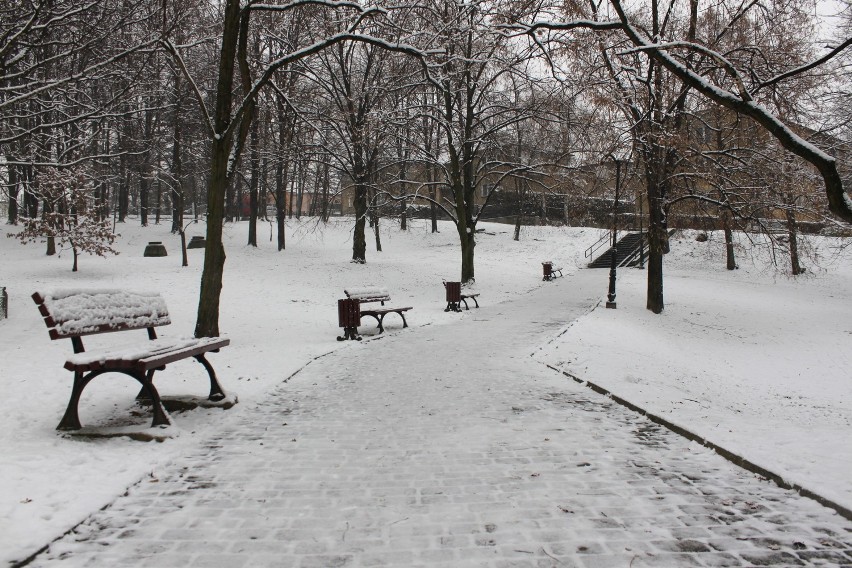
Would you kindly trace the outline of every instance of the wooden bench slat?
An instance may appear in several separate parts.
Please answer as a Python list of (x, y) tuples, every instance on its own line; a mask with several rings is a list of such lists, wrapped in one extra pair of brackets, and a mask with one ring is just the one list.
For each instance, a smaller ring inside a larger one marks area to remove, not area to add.
[(111, 289), (82, 290), (64, 289), (50, 292), (36, 292), (32, 296), (45, 320), (51, 338), (55, 339), (131, 329), (141, 329), (171, 324), (165, 301), (160, 294), (147, 292), (129, 292)]
[(226, 338), (203, 338), (199, 339), (185, 338), (184, 339), (168, 340), (159, 339), (151, 341), (143, 340), (139, 342), (75, 354), (68, 358), (64, 366), (68, 370), (88, 371), (106, 368), (138, 368), (146, 371), (180, 359), (190, 357), (197, 354), (215, 350), (228, 345), (231, 341)]
[(382, 302), (391, 300), (387, 289), (379, 287), (357, 287), (355, 288), (348, 288), (344, 290), (346, 297), (352, 299), (358, 299), (361, 303), (376, 302)]
[(188, 347), (167, 353), (161, 354), (140, 360), (138, 364), (144, 366), (145, 370), (158, 367), (186, 358), (212, 351), (217, 351), (221, 348), (230, 344), (230, 340), (226, 338), (202, 338), (208, 340), (199, 345), (192, 347)]

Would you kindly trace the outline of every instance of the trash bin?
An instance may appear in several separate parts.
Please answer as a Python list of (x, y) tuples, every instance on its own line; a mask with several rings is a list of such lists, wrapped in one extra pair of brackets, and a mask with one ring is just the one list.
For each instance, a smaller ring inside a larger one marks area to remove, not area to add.
[(167, 252), (162, 242), (154, 241), (156, 242), (149, 242), (144, 251), (143, 256), (146, 257), (162, 257), (167, 256)]
[(193, 236), (187, 246), (188, 249), (205, 248), (206, 244), (206, 239), (202, 236)]
[(461, 282), (445, 282), (446, 296), (447, 306), (444, 311), (453, 311), (460, 312), (461, 292)]
[(339, 327), (344, 328), (344, 335), (337, 337), (338, 342), (349, 339), (358, 340), (362, 340), (357, 332), (357, 328), (360, 324), (360, 301), (356, 299), (340, 299), (338, 302), (338, 311)]

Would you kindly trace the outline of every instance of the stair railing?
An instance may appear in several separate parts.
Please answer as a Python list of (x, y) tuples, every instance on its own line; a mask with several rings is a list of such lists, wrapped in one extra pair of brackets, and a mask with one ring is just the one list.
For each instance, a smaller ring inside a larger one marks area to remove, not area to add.
[[(606, 244), (607, 245), (612, 246), (612, 233), (610, 230), (599, 239), (599, 240), (588, 248), (586, 250), (584, 254), (584, 258), (589, 258), (594, 255), (596, 251)], [(616, 241), (618, 240), (617, 233), (616, 234)]]
[(641, 232), (637, 234), (636, 242), (628, 248), (623, 248), (619, 245), (619, 256), (623, 258), (618, 263), (618, 267), (629, 266), (640, 254), (644, 254), (646, 247), (647, 233)]

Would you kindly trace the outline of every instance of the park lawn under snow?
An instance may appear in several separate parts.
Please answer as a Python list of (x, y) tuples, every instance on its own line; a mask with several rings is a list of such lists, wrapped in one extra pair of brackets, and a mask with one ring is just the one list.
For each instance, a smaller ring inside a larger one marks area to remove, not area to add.
[[(29, 294), (38, 289), (99, 287), (162, 292), (175, 323), (159, 332), (162, 338), (192, 335), (203, 250), (189, 250), (189, 267), (180, 267), (179, 237), (170, 234), (168, 224), (139, 227), (134, 222), (119, 225), (118, 257), (80, 257), (80, 272), (71, 273), (71, 256), (45, 257), (42, 245), (22, 246), (12, 239), (0, 238), (0, 284), (9, 290), (9, 319), (0, 321), (0, 374), (4, 388), (4, 411), (0, 417), (0, 561), (22, 560), (140, 480), (155, 483), (158, 469), (221, 428), (222, 424), (251, 409), (267, 392), (313, 359), (339, 347), (335, 303), (347, 286), (380, 285), (389, 289), (393, 305), (410, 305), (409, 326), (443, 325), (450, 334), (459, 314), (446, 314), (442, 279), (458, 279), (460, 256), (454, 227), (442, 223), (440, 234), (431, 234), (422, 220), (405, 234), (387, 222), (382, 228), (383, 253), (374, 252), (370, 239), (367, 265), (351, 264), (351, 219), (335, 219), (325, 228), (312, 221), (290, 222), (286, 252), (276, 252), (268, 224), (260, 227), (258, 248), (246, 247), (247, 223), (226, 224), (226, 263), (219, 328), (233, 343), (210, 358), (225, 388), (241, 401), (232, 410), (198, 409), (176, 415), (165, 442), (141, 442), (126, 438), (92, 438), (63, 435), (54, 430), (68, 400), (72, 375), (61, 367), (71, 351), (70, 340), (51, 342)], [(644, 309), (645, 272), (637, 269), (619, 270), (616, 311), (597, 307), (529, 348), (535, 359), (602, 386), (846, 507), (852, 507), (852, 387), (849, 374), (852, 333), (852, 251), (839, 249), (836, 239), (815, 239), (811, 242), (819, 262), (808, 262), (809, 273), (793, 280), (771, 264), (767, 251), (742, 239), (737, 272), (724, 270), (723, 246), (715, 234), (704, 244), (689, 234), (675, 240), (666, 261), (666, 311), (657, 317)], [(511, 308), (511, 299), (541, 286), (560, 286), (570, 295), (570, 277), (584, 266), (583, 251), (603, 234), (597, 229), (542, 227), (524, 228), (521, 242), (513, 242), (509, 225), (483, 224), (476, 251), (477, 289), (485, 306), (503, 302), (502, 317), (525, 317)], [(148, 411), (131, 414), (138, 385), (118, 374), (94, 380), (79, 407), (84, 427), (129, 426), (143, 432), (150, 420)], [(188, 361), (172, 364), (156, 381), (162, 395), (207, 393), (204, 370)], [(564, 268), (565, 279), (542, 283), (540, 261), (551, 259)], [(170, 257), (142, 258), (147, 241), (164, 241)], [(401, 329), (392, 314), (385, 322), (389, 333), (417, 333)], [(601, 299), (605, 296), (608, 272), (600, 269)], [(88, 338), (87, 344), (104, 345), (110, 335)], [(194, 225), (187, 235), (203, 234), (203, 226)], [(410, 364), (428, 368), (428, 357)]]

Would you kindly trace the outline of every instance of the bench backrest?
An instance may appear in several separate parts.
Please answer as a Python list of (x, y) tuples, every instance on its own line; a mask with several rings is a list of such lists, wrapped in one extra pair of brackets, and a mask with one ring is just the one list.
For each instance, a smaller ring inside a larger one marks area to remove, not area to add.
[(164, 300), (159, 293), (131, 292), (114, 289), (66, 289), (33, 293), (32, 297), (39, 309), (48, 328), (51, 339), (72, 338), (87, 335), (133, 329), (151, 328), (172, 323)]
[(344, 290), (347, 298), (359, 300), (361, 303), (372, 302), (383, 302), (391, 300), (387, 289), (379, 287), (359, 287), (357, 288), (348, 288)]

